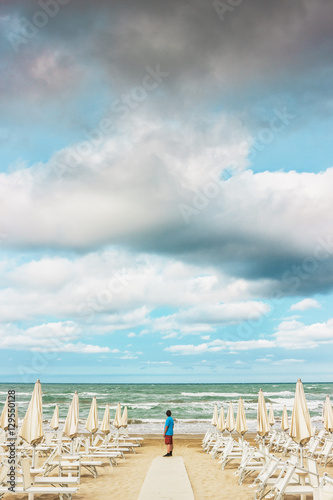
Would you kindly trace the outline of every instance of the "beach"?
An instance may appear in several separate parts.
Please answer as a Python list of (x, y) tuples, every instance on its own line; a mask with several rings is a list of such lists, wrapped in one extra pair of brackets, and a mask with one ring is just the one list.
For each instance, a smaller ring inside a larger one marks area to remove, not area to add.
[[(253, 482), (255, 475), (246, 479), (242, 485), (237, 485), (237, 478), (234, 474), (239, 464), (239, 460), (232, 462), (222, 471), (217, 459), (213, 461), (210, 455), (203, 452), (201, 447), (203, 435), (175, 435), (174, 456), (181, 456), (184, 461), (194, 494), (195, 500), (253, 500), (255, 490), (250, 489), (249, 485)], [(142, 446), (136, 450), (136, 454), (127, 454), (125, 461), (120, 460), (118, 466), (112, 469), (107, 465), (99, 469), (99, 478), (93, 479), (87, 475), (83, 475), (79, 493), (73, 497), (77, 500), (93, 500), (97, 498), (115, 500), (121, 498), (125, 500), (137, 500), (143, 482), (153, 459), (164, 454), (166, 449), (162, 435), (146, 435)], [(326, 471), (332, 476), (333, 466), (320, 469), (320, 476)], [(253, 445), (255, 434), (249, 433), (244, 438)], [(284, 500), (290, 500), (296, 497), (286, 496)], [(233, 439), (237, 439), (236, 433)]]
[[(119, 465), (114, 468), (106, 465), (98, 469), (99, 477), (95, 479), (84, 473), (78, 494), (74, 496), (75, 500), (85, 500), (106, 499), (115, 500), (121, 498), (125, 500), (137, 500), (142, 484), (153, 459), (164, 454), (166, 449), (162, 435), (146, 435), (142, 447), (136, 449), (136, 454), (126, 454), (126, 461), (119, 460)], [(175, 435), (174, 456), (182, 456), (194, 492), (195, 500), (223, 499), (228, 500), (236, 498), (240, 500), (249, 500), (253, 498), (253, 491), (246, 486), (238, 486), (234, 475), (235, 465), (231, 464), (222, 472), (217, 460), (212, 460), (211, 456), (201, 451), (202, 436), (194, 435)]]
[[(83, 472), (79, 492), (74, 496), (75, 500), (85, 500), (106, 499), (115, 500), (121, 498), (125, 500), (137, 500), (142, 484), (153, 459), (165, 453), (165, 447), (162, 435), (146, 435), (142, 446), (136, 450), (136, 454), (127, 454), (125, 461), (119, 459), (119, 466), (112, 468), (108, 465), (98, 468), (99, 477), (94, 479), (89, 475)], [(202, 436), (194, 435), (176, 435), (174, 456), (182, 456), (193, 490), (195, 500), (253, 500), (255, 491), (248, 487), (253, 481), (254, 477), (246, 479), (242, 485), (238, 485), (234, 473), (238, 466), (238, 461), (230, 464), (222, 471), (217, 460), (212, 460), (211, 456), (201, 451)], [(320, 470), (320, 474), (326, 471), (332, 475), (332, 465)], [(254, 434), (247, 434), (246, 439), (253, 444)], [(5, 499), (11, 499), (6, 494)], [(285, 497), (288, 500), (295, 497)], [(16, 498), (24, 498), (23, 495)]]
[[(234, 400), (235, 415), (239, 401), (235, 398), (243, 396), (247, 410), (249, 426), (244, 438), (251, 446), (257, 446), (255, 411), (258, 405), (257, 385), (253, 384), (184, 384), (116, 385), (102, 384), (97, 386), (93, 384), (81, 385), (76, 386), (79, 390), (80, 410), (77, 414), (77, 428), (75, 432), (83, 439), (89, 436), (86, 420), (92, 395), (97, 392), (97, 404), (95, 399), (95, 421), (96, 429), (101, 427), (98, 420), (102, 415), (103, 406), (108, 401), (115, 401), (116, 397), (128, 404), (130, 418), (127, 430), (121, 429), (115, 432), (113, 414), (109, 416), (112, 440), (128, 432), (134, 442), (136, 437), (142, 437), (141, 445), (126, 453), (125, 458), (117, 457), (117, 466), (111, 467), (107, 459), (97, 469), (98, 477), (94, 478), (81, 467), (81, 480), (78, 493), (74, 497), (79, 500), (92, 500), (98, 498), (137, 500), (147, 473), (154, 459), (165, 455), (166, 449), (162, 433), (164, 426), (166, 408), (172, 408), (172, 413), (175, 418), (174, 450), (172, 458), (165, 458), (166, 462), (174, 457), (182, 457), (193, 491), (195, 500), (222, 499), (230, 500), (236, 499), (245, 500), (254, 498), (254, 491), (248, 488), (255, 476), (247, 478), (240, 487), (237, 483), (235, 472), (239, 465), (239, 458), (233, 461), (222, 471), (218, 460), (213, 460), (211, 456), (202, 450), (202, 440), (206, 431), (214, 429), (211, 423), (213, 405), (223, 406), (226, 414), (228, 400)], [(43, 384), (43, 432), (50, 434), (50, 419), (56, 400), (59, 404), (61, 416), (65, 414), (75, 386), (58, 384)], [(271, 402), (276, 407), (276, 421), (272, 430), (280, 431), (281, 427), (281, 406), (286, 403), (291, 409), (294, 394), (289, 384), (265, 384), (267, 402)], [(322, 402), (324, 391), (331, 389), (331, 384), (305, 384), (313, 424), (317, 429), (322, 428)], [(22, 425), (22, 415), (27, 407), (32, 387), (22, 384), (17, 386), (17, 398), (19, 409), (19, 426)], [(332, 477), (332, 465), (325, 469), (319, 468), (320, 477), (326, 471)], [(78, 452), (85, 457), (85, 449), (82, 440)], [(47, 455), (39, 457), (39, 468), (43, 465)], [(239, 436), (236, 431), (232, 434), (233, 440), (238, 440)], [(63, 432), (63, 422), (61, 418), (59, 430)], [(97, 433), (104, 441), (104, 436), (99, 429)], [(34, 392), (41, 385), (36, 383)], [(18, 494), (17, 498), (25, 498)], [(40, 406), (42, 396), (40, 392)]]

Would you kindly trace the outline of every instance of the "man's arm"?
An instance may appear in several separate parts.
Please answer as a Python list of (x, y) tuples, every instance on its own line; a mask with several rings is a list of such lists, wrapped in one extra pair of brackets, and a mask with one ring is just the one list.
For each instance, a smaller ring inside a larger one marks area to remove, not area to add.
[(167, 429), (168, 431), (168, 426), (165, 426), (164, 432), (163, 436), (165, 437), (166, 435)]

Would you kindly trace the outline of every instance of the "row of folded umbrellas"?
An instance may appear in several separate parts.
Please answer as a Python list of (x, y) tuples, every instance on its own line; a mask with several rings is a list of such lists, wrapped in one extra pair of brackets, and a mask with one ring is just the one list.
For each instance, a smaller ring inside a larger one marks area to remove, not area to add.
[[(303, 445), (307, 443), (314, 434), (304, 392), (303, 384), (299, 378), (296, 387), (295, 396), (290, 426), (289, 424), (286, 406), (284, 406), (281, 423), (281, 427), (283, 431), (289, 430), (290, 437), (298, 444)], [(248, 429), (244, 407), (242, 398), (240, 398), (238, 404), (237, 416), (235, 421), (232, 401), (229, 403), (226, 421), (223, 407), (219, 410), (215, 404), (213, 416), (211, 423), (221, 432), (227, 431), (231, 432), (235, 431), (242, 436), (248, 431)], [(267, 412), (265, 399), (263, 391), (260, 389), (258, 396), (257, 423), (257, 432), (259, 436), (264, 437), (268, 435), (275, 422), (273, 406), (271, 403), (269, 414)], [(329, 432), (333, 432), (333, 412), (329, 396), (327, 396), (323, 408), (323, 417), (325, 429)]]
[[(32, 445), (36, 445), (42, 441), (44, 434), (43, 427), (42, 394), (41, 383), (37, 379), (27, 411), (18, 434), (23, 440)], [(75, 392), (71, 403), (68, 412), (64, 426), (63, 433), (72, 439), (78, 435), (79, 431), (79, 397), (77, 392)], [(96, 397), (93, 397), (88, 417), (85, 425), (85, 429), (92, 434), (96, 433), (99, 427), (97, 405)], [(127, 407), (125, 407), (122, 415), (121, 410), (121, 405), (118, 403), (113, 424), (116, 429), (127, 428)], [(110, 421), (110, 409), (109, 404), (106, 404), (103, 419), (99, 430), (106, 435), (111, 432)], [(8, 408), (10, 404), (7, 399), (0, 418), (0, 428), (7, 430), (11, 428), (10, 423), (8, 416)], [(59, 427), (59, 406), (56, 404), (53, 416), (50, 422), (50, 426), (56, 431)], [(15, 422), (15, 427), (18, 427), (18, 422), (17, 405), (15, 405), (15, 415), (13, 418)]]

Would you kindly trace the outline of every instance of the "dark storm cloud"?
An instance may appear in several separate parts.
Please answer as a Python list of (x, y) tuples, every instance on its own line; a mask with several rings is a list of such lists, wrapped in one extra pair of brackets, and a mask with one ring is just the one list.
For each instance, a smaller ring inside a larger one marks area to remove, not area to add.
[[(12, 22), (13, 16), (32, 20), (34, 14), (40, 7), (37, 2), (6, 2), (4, 10), (10, 18), (5, 22), (2, 43), (11, 72), (19, 72), (44, 50), (60, 50), (63, 54), (60, 66), (70, 60), (73, 67), (81, 70), (81, 78), (73, 78), (79, 88), (85, 81), (93, 87), (94, 79), (89, 82), (88, 72), (96, 72), (96, 78), (108, 83), (111, 94), (118, 93), (134, 86), (142, 79), (146, 66), (159, 64), (162, 70), (169, 72), (167, 97), (164, 101), (163, 112), (171, 114), (180, 109), (177, 114), (178, 119), (191, 107), (200, 108), (201, 105), (221, 106), (239, 105), (253, 113), (253, 97), (265, 103), (267, 88), (281, 96), (287, 90), (298, 102), (301, 88), (307, 89), (307, 78), (311, 78), (325, 66), (331, 68), (333, 3), (323, 0), (314, 3), (309, 0), (263, 2), (259, 0), (245, 1), (226, 13), (222, 22), (213, 1), (125, 1), (93, 2), (72, 0), (66, 5), (60, 6), (59, 13), (31, 39), (27, 45), (22, 44), (18, 55), (13, 52), (8, 41), (8, 33), (18, 26)], [(324, 81), (322, 86), (316, 86), (313, 90), (315, 95), (328, 98), (329, 86)], [(29, 79), (21, 82), (22, 87), (39, 84), (34, 79), (29, 83)], [(332, 75), (327, 74), (318, 78), (331, 81)], [(251, 107), (246, 100), (251, 95)]]

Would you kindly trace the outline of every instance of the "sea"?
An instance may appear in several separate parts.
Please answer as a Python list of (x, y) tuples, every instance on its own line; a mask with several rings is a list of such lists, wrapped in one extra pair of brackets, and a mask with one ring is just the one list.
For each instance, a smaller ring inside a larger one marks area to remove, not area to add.
[[(223, 407), (226, 416), (229, 402), (232, 401), (236, 415), (239, 397), (243, 399), (249, 430), (255, 433), (258, 392), (261, 387), (264, 393), (268, 411), (272, 402), (276, 422), (274, 427), (279, 428), (284, 405), (286, 405), (290, 420), (293, 404), (296, 384), (250, 384), (106, 384), (42, 384), (44, 426), (47, 431), (55, 406), (55, 402), (59, 404), (60, 430), (65, 420), (74, 391), (78, 391), (80, 410), (80, 428), (83, 429), (90, 408), (92, 397), (96, 395), (99, 418), (103, 419), (105, 404), (109, 402), (112, 419), (118, 403), (128, 406), (129, 433), (150, 434), (162, 433), (166, 410), (170, 409), (175, 420), (175, 433), (186, 434), (203, 434), (209, 428), (215, 404)], [(326, 395), (333, 396), (333, 383), (303, 383), (304, 389), (313, 427), (322, 427), (322, 410)], [(33, 384), (0, 384), (0, 412), (5, 402), (7, 391), (14, 389), (18, 406), (19, 423), (24, 417), (33, 389)]]

